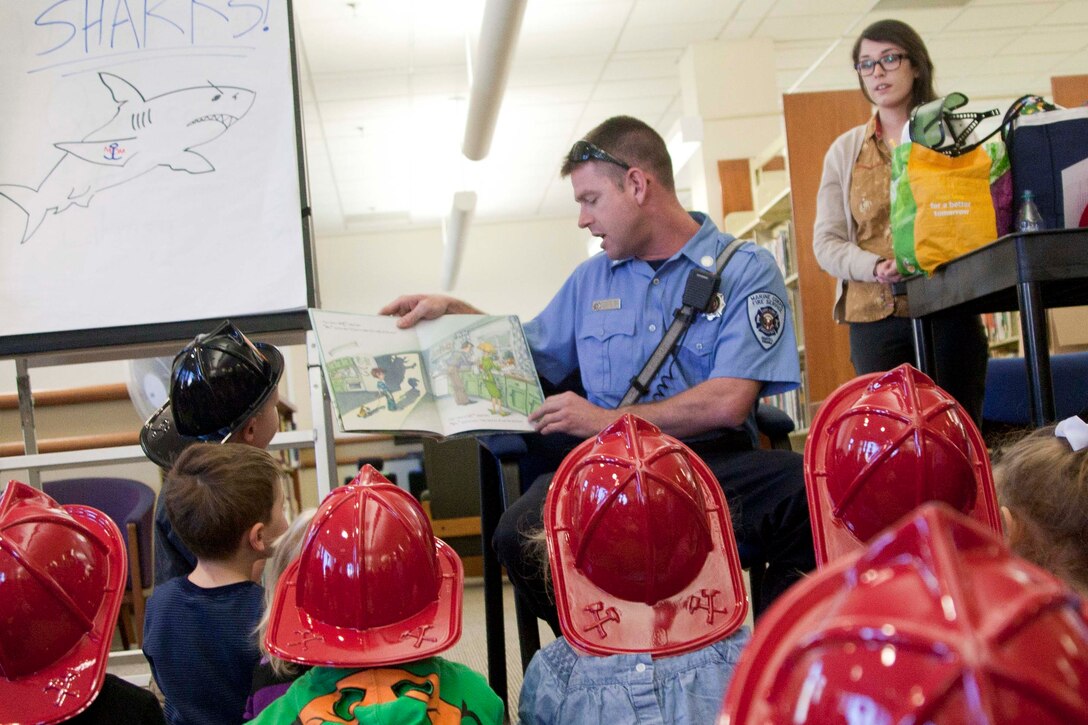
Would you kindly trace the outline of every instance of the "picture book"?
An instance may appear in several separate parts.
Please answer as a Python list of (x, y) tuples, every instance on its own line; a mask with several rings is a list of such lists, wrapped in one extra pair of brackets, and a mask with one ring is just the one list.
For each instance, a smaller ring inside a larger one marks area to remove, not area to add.
[(430, 434), (444, 437), (504, 431), (523, 432), (532, 431), (526, 416), (542, 402), (543, 395), (524, 333), (517, 316), (447, 315), (403, 330), (396, 327), (395, 317), (345, 313), (310, 309), (310, 319), (317, 338), (321, 365), (330, 391), (340, 429), (346, 432), (388, 432)]

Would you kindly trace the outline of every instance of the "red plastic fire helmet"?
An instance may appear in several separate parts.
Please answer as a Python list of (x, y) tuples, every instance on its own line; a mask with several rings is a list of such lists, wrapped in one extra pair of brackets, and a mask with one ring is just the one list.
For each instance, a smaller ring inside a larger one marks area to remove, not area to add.
[(981, 434), (963, 407), (924, 374), (906, 363), (890, 371), (860, 376), (839, 387), (828, 397), (813, 420), (805, 453), (804, 468), (817, 565), (822, 566), (845, 553), (861, 549), (873, 536), (927, 500), (940, 500), (1000, 533), (1000, 517), (988, 455)]
[(127, 572), (125, 546), (118, 527), (104, 513), (88, 507), (73, 505), (62, 506), (45, 494), (25, 484), (11, 480), (0, 499), (0, 718), (5, 722), (55, 723), (70, 719), (90, 706), (102, 687), (113, 630), (124, 595)]
[(791, 588), (765, 613), (741, 658), (725, 698), (719, 725), (898, 723), (969, 723), (983, 725), (1088, 723), (1088, 626), (1078, 596), (1056, 577), (1008, 552), (998, 535), (943, 503), (929, 502), (874, 539), (867, 549), (843, 556)]
[(572, 645), (589, 654), (650, 653), (663, 656), (683, 654), (721, 639), (739, 628), (747, 614), (747, 600), (741, 577), (741, 568), (726, 501), (716, 478), (703, 461), (686, 446), (640, 418), (626, 414), (594, 437), (580, 444), (563, 461), (546, 496), (544, 519), (554, 591), (562, 633)]
[(270, 653), (284, 659), (305, 664), (350, 667), (373, 667), (404, 663), (435, 655), (454, 645), (461, 636), (463, 571), (459, 557), (448, 545), (433, 536), (431, 526), (417, 501), (367, 464), (350, 484), (333, 490), (320, 505), (306, 533), (299, 558), (287, 566), (277, 585), (265, 643)]

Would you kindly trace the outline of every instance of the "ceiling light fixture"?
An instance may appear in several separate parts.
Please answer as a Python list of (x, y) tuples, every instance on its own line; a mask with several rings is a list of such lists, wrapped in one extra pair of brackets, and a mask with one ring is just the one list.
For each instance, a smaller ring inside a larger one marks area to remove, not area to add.
[(452, 291), (459, 269), (460, 261), (468, 230), (477, 202), (477, 195), (475, 191), (459, 191), (454, 194), (451, 210), (448, 218), (443, 221), (443, 231), (444, 251), (441, 284), (443, 291)]
[(475, 161), (481, 160), (488, 154), (505, 90), (508, 75), (526, 6), (528, 0), (488, 0), (485, 8), (474, 62), (471, 66), (471, 92), (462, 146), (463, 156)]

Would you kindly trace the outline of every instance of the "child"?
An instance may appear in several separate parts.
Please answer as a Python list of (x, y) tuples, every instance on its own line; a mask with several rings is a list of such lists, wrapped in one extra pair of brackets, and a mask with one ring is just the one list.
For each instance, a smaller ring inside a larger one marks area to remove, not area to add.
[(153, 694), (106, 672), (109, 647), (125, 589), (127, 562), (124, 541), (115, 523), (96, 509), (75, 505), (60, 506), (49, 496), (20, 482), (11, 481), (0, 498), (0, 723), (132, 723), (136, 725), (163, 725), (162, 711)]
[(253, 723), (372, 722), (427, 725), (431, 723), (488, 725), (502, 723), (503, 705), (482, 676), (461, 665), (436, 656), (455, 644), (461, 635), (463, 571), (458, 555), (434, 535), (416, 499), (387, 481), (373, 467), (365, 466), (352, 484), (333, 490), (322, 502), (306, 534), (299, 559), (291, 563), (278, 581), (264, 643), (272, 656), (315, 666), (293, 683), (284, 695), (266, 707)]
[(299, 555), (305, 533), (317, 510), (312, 508), (300, 513), (290, 525), (287, 530), (275, 543), (273, 552), (263, 569), (264, 601), (263, 614), (254, 634), (263, 655), (253, 671), (250, 693), (246, 703), (245, 720), (251, 720), (271, 702), (286, 692), (290, 684), (310, 668), (270, 656), (264, 645), (264, 636), (268, 627), (276, 584), (289, 563)]
[(761, 619), (726, 695), (719, 725), (762, 725), (767, 722), (812, 725), (919, 723), (973, 723), (995, 725), (1088, 723), (1088, 622), (1079, 610), (1080, 600), (1061, 580), (1008, 552), (994, 532), (940, 502), (927, 502), (873, 539), (867, 548), (843, 555), (787, 591)]
[[(210, 333), (199, 335), (175, 357), (172, 368), (170, 398), (144, 425), (140, 438), (142, 449), (152, 461), (167, 470), (186, 447), (198, 441), (243, 443), (261, 449), (266, 448), (279, 428), (278, 403), (278, 383), (285, 365), (282, 355), (274, 346), (252, 342), (227, 320)], [(155, 584), (188, 574), (196, 564), (196, 558), (174, 532), (160, 495), (155, 514)]]
[(568, 454), (557, 472), (545, 503), (545, 534), (562, 636), (537, 653), (529, 664), (519, 699), (519, 722), (532, 725), (655, 722), (691, 724), (712, 722), (749, 633), (742, 625), (747, 609), (738, 553), (722, 489), (707, 466), (689, 448), (644, 420), (627, 414)]
[(996, 457), (994, 470), (1009, 546), (1017, 554), (1057, 575), (1082, 594), (1088, 597), (1088, 422), (1088, 408), (1079, 414), (1057, 424), (1039, 429), (1000, 451)]
[(193, 444), (180, 455), (165, 482), (163, 494), (168, 516), (181, 540), (197, 557), (196, 567), (187, 577), (178, 577), (156, 587), (147, 605), (143, 648), (154, 677), (166, 697), (166, 717), (171, 724), (241, 723), (252, 672), (260, 656), (253, 634), (262, 612), (262, 588), (250, 579), (255, 564), (271, 555), (271, 543), (286, 530), (281, 467), (267, 452), (248, 446), (223, 446), (215, 444)]

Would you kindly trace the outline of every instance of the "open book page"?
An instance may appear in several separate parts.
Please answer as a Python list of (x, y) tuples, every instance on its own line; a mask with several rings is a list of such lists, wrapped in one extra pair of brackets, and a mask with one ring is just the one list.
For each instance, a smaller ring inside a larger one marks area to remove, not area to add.
[(427, 387), (427, 379), (415, 329), (399, 330), (393, 317), (310, 310), (311, 322), (317, 337), (322, 366), (342, 432), (367, 432), (413, 430), (441, 433), (441, 421)]
[(539, 405), (543, 397), (518, 318), (471, 315), (446, 316), (434, 321), (425, 321), (408, 330), (397, 329), (396, 318), (310, 310), (323, 368), (341, 429), (346, 432), (420, 432), (444, 436), (487, 431), (529, 431), (527, 413)]
[(540, 405), (543, 395), (524, 334), (517, 316), (447, 315), (440, 318), (417, 325), (419, 339), (430, 378), (429, 382), (446, 435), (480, 431), (530, 431), (527, 414)]

